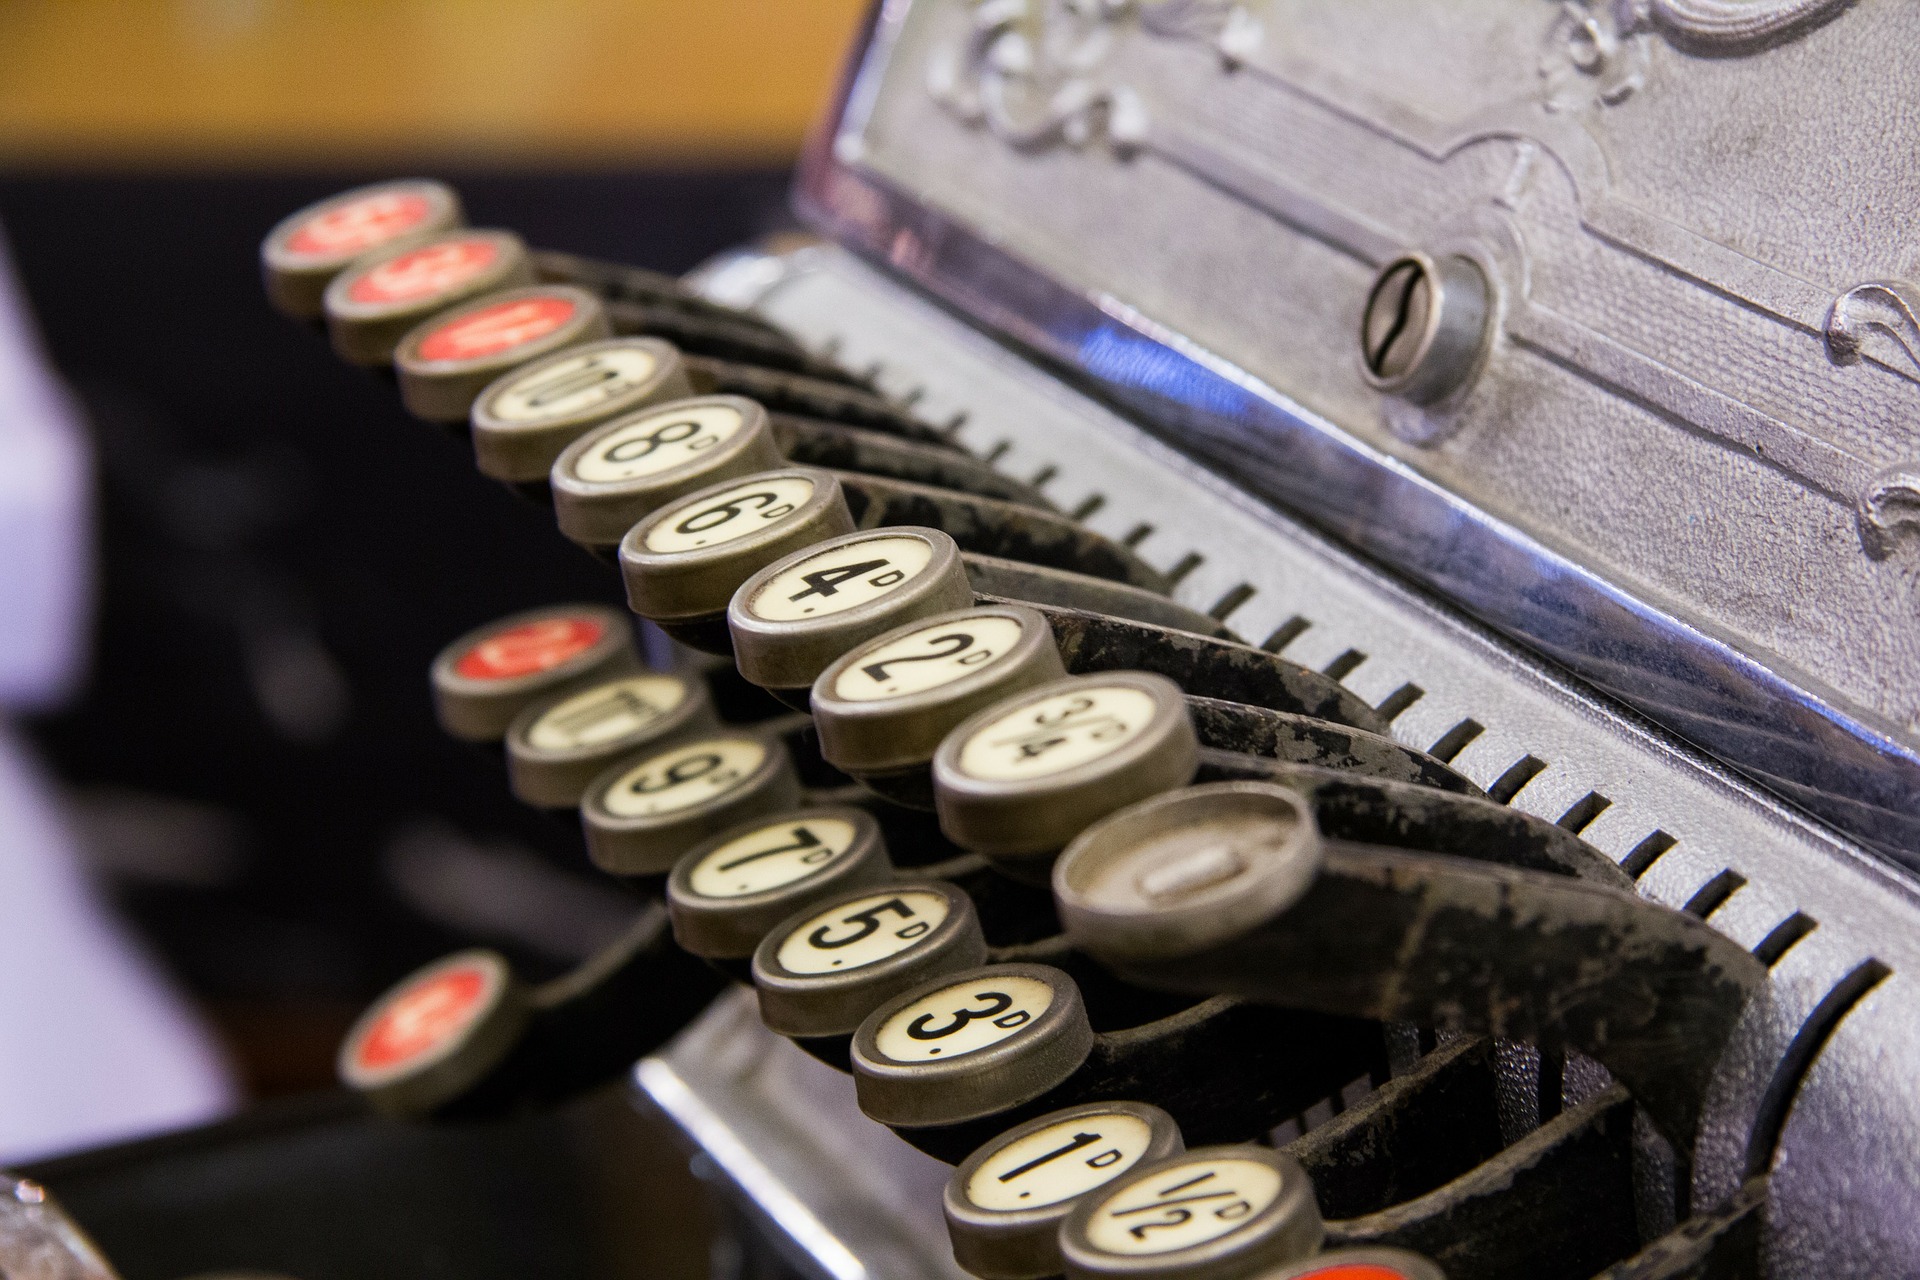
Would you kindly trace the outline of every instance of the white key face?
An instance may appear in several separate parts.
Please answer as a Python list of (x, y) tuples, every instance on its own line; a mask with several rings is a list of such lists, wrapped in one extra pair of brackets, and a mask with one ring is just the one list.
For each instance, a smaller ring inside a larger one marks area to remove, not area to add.
[(679, 706), (689, 694), (685, 683), (671, 676), (649, 675), (626, 678), (595, 686), (554, 706), (532, 724), (525, 737), (528, 745), (540, 751), (569, 752), (617, 741), (639, 732)]
[(962, 746), (956, 763), (962, 772), (982, 780), (1014, 782), (1051, 776), (1110, 754), (1132, 741), (1151, 723), (1156, 703), (1148, 693), (1131, 687), (1090, 685), (1023, 705), (976, 730)]
[(663, 554), (685, 553), (730, 542), (774, 525), (795, 512), (814, 495), (814, 481), (801, 476), (779, 476), (761, 480), (750, 480), (718, 494), (686, 503), (660, 518), (649, 530), (643, 542), (648, 551)]
[(949, 1059), (982, 1050), (1015, 1036), (1052, 1006), (1054, 989), (1045, 982), (1025, 976), (983, 974), (928, 995), (897, 1012), (877, 1030), (876, 1046), (881, 1054), (894, 1061), (908, 1064)]
[(853, 702), (870, 702), (932, 690), (992, 665), (994, 661), (1010, 652), (1021, 636), (1022, 624), (1016, 619), (998, 616), (984, 616), (931, 625), (869, 651), (836, 678), (833, 689), (835, 696)]
[(661, 816), (701, 805), (740, 787), (767, 758), (766, 745), (748, 738), (722, 738), (693, 743), (653, 756), (620, 776), (604, 793), (601, 801), (609, 814), (625, 818)]
[(803, 560), (766, 582), (747, 605), (751, 614), (769, 621), (797, 621), (836, 614), (886, 596), (924, 570), (932, 560), (933, 548), (928, 542), (909, 536), (882, 536), (844, 544)]
[(777, 889), (819, 873), (849, 852), (857, 834), (854, 823), (838, 818), (810, 818), (803, 821), (774, 823), (728, 842), (705, 855), (690, 873), (689, 884), (694, 893), (707, 898), (728, 899)]
[(652, 352), (638, 348), (615, 348), (576, 356), (555, 362), (514, 380), (491, 398), (488, 411), (496, 420), (531, 427), (580, 415), (612, 401), (653, 380), (660, 363)]
[(1275, 1201), (1282, 1188), (1280, 1171), (1263, 1162), (1221, 1157), (1182, 1164), (1118, 1193), (1099, 1206), (1087, 1228), (1087, 1241), (1106, 1253), (1127, 1256), (1160, 1254), (1197, 1246), (1230, 1234)]
[(855, 969), (907, 951), (946, 919), (950, 904), (943, 895), (925, 891), (880, 892), (814, 915), (792, 930), (778, 948), (775, 958), (788, 972), (805, 975), (836, 973)]
[(965, 1190), (968, 1200), (982, 1209), (1007, 1212), (1044, 1207), (1072, 1199), (1107, 1182), (1135, 1166), (1151, 1144), (1152, 1132), (1147, 1122), (1129, 1113), (1085, 1115), (1041, 1129), (997, 1151), (969, 1178)]
[(581, 481), (599, 484), (620, 483), (657, 475), (698, 462), (704, 455), (738, 434), (747, 420), (740, 410), (727, 404), (703, 404), (682, 408), (670, 404), (634, 420), (598, 440), (595, 445), (573, 461), (573, 474)]

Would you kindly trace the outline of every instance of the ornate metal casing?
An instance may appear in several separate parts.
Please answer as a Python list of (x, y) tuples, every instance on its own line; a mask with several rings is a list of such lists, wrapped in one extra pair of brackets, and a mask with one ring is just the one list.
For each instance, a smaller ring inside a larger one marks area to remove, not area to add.
[[(1436, 754), (1511, 808), (1566, 828), (1627, 871), (1644, 897), (1697, 915), (1768, 967), (1712, 1076), (1691, 1169), (1674, 1170), (1700, 1211), (1763, 1197), (1765, 1274), (1829, 1278), (1920, 1274), (1920, 986), (1920, 286), (1919, 7), (1878, 0), (881, 0), (803, 169), (797, 203), (845, 248), (732, 255), (701, 273), (709, 296), (755, 308), (875, 383), (959, 443), (1169, 574), (1175, 601), (1332, 678), (1387, 718), (1397, 743)], [(847, 1084), (765, 1033), (738, 1002), (722, 1005), (637, 1075), (811, 1276), (957, 1276), (925, 1201), (945, 1173), (858, 1116)]]
[(1920, 256), (1920, 118), (1904, 108), (1920, 70), (1920, 9), (1844, 0), (1377, 0), (1329, 5), (1286, 0), (892, 0), (878, 7), (840, 109), (813, 149), (800, 200), (815, 222), (1002, 332), (1075, 370), (1234, 480), (1416, 579), (1894, 860), (1920, 867)]

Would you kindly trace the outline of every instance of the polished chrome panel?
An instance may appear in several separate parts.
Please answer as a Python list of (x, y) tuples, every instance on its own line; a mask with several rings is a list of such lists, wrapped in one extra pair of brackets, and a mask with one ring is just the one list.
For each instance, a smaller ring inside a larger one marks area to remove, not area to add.
[[(1897, 96), (1920, 49), (1908, 7), (1775, 2), (1460, 6), (1421, 0), (1339, 7), (1182, 0), (1137, 5), (889, 0), (853, 70), (840, 120), (811, 149), (797, 198), (816, 225), (1089, 382), (1240, 484), (1416, 579), (1893, 860), (1920, 865), (1920, 437), (1920, 291), (1895, 273), (1920, 269), (1898, 232), (1915, 184), (1876, 132), (1808, 125), (1852, 109), (1824, 89), (1857, 82)], [(1407, 246), (1470, 256), (1497, 282), (1500, 335), (1476, 384), (1438, 406), (1412, 406), (1375, 393), (1358, 368), (1359, 311), (1374, 270)], [(1717, 112), (1772, 145), (1774, 124), (1796, 126), (1771, 161), (1787, 178), (1734, 174), (1750, 191), (1806, 181), (1840, 212), (1825, 222), (1781, 197), (1741, 223), (1729, 199), (1694, 187), (1735, 170), (1702, 118)], [(1662, 163), (1663, 148), (1695, 156), (1697, 174)], [(1827, 167), (1842, 137), (1857, 174)], [(1485, 59), (1485, 88), (1464, 73)]]

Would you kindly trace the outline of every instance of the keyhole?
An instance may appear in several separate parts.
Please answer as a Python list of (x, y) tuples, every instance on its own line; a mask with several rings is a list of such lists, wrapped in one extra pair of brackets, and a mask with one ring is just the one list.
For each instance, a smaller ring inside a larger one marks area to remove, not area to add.
[(1407, 376), (1419, 358), (1433, 296), (1433, 283), (1423, 263), (1410, 257), (1395, 264), (1379, 278), (1368, 300), (1363, 327), (1364, 355), (1368, 369), (1376, 377), (1387, 381)]

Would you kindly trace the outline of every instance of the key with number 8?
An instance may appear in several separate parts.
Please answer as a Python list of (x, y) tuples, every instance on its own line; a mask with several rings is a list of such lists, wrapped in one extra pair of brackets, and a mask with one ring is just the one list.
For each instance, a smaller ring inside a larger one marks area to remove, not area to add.
[(985, 1280), (1035, 1280), (1060, 1274), (1063, 1265), (1058, 1248), (1059, 1226), (1080, 1199), (1131, 1170), (1178, 1153), (1185, 1148), (1177, 1124), (1163, 1109), (1138, 1102), (1118, 1101), (1079, 1105), (1050, 1113), (1009, 1130), (972, 1153), (954, 1172), (943, 1192), (943, 1209), (955, 1258), (968, 1272)]
[(579, 436), (558, 455), (549, 473), (556, 518), (562, 534), (594, 550), (616, 547), (633, 526), (668, 502), (723, 480), (776, 468), (784, 463), (764, 409), (753, 402), (729, 395), (675, 400), (614, 419)]
[(1255, 1146), (1217, 1146), (1191, 1150), (1134, 1170), (1079, 1202), (1060, 1227), (1060, 1249), (1068, 1280), (1112, 1280), (1121, 1276), (1157, 1280), (1240, 1280), (1313, 1255), (1326, 1235), (1308, 1176), (1297, 1160), (1281, 1152)]

